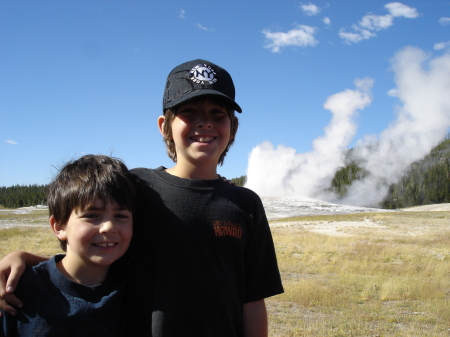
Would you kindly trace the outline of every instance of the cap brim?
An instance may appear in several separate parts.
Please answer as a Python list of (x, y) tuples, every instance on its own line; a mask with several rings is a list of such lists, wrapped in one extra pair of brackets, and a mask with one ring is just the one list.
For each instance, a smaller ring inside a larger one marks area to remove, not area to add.
[(178, 98), (173, 100), (164, 106), (164, 110), (175, 107), (176, 106), (193, 98), (206, 95), (210, 95), (219, 96), (226, 99), (231, 105), (236, 112), (242, 113), (242, 110), (240, 106), (233, 100), (227, 96), (215, 90), (207, 89), (201, 89), (203, 90), (198, 90), (187, 95), (179, 97)]

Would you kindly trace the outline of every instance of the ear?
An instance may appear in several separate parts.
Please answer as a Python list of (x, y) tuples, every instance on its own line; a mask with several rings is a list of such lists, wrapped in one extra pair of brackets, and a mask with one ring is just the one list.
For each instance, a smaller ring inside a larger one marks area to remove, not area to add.
[(158, 122), (158, 128), (161, 134), (165, 137), (164, 130), (165, 116), (161, 115), (163, 116), (158, 117), (157, 124)]
[(61, 224), (57, 222), (54, 216), (52, 215), (49, 219), (49, 223), (53, 232), (57, 237), (58, 239), (63, 240), (67, 240), (67, 235), (65, 229)]

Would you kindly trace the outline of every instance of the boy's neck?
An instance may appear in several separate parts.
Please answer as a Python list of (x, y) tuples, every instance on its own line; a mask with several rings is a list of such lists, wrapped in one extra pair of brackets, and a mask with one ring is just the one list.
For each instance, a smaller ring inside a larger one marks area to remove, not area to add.
[(74, 282), (88, 286), (93, 286), (101, 284), (105, 279), (107, 275), (110, 265), (104, 266), (100, 265), (96, 266), (81, 266), (75, 265), (71, 263), (64, 257), (61, 261), (57, 262), (56, 266), (61, 273), (67, 278)]
[(177, 163), (174, 167), (167, 169), (166, 168), (166, 172), (172, 175), (176, 176), (180, 178), (192, 179), (205, 180), (211, 180), (218, 179), (219, 177), (216, 170), (218, 165), (210, 166), (212, 165), (199, 167), (194, 165), (188, 164), (183, 164)]

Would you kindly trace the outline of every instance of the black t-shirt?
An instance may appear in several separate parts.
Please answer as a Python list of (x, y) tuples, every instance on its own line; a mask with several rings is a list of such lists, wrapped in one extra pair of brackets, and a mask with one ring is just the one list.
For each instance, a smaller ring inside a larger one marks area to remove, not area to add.
[(130, 334), (151, 335), (156, 337), (181, 336), (227, 336), (243, 336), (243, 304), (275, 295), (283, 292), (270, 230), (260, 198), (251, 190), (226, 184), (221, 179), (205, 181), (179, 178), (169, 174), (162, 167), (155, 170), (140, 168), (131, 171), (139, 177), (138, 192), (138, 212), (135, 218), (134, 234), (130, 250), (129, 317)]

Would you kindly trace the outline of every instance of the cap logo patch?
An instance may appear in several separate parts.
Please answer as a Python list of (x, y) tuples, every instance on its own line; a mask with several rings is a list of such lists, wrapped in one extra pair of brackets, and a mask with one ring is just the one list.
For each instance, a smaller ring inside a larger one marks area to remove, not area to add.
[(216, 73), (212, 67), (206, 64), (199, 64), (190, 70), (189, 75), (190, 79), (195, 83), (200, 84), (213, 84), (218, 81), (217, 80), (216, 76), (215, 78)]

